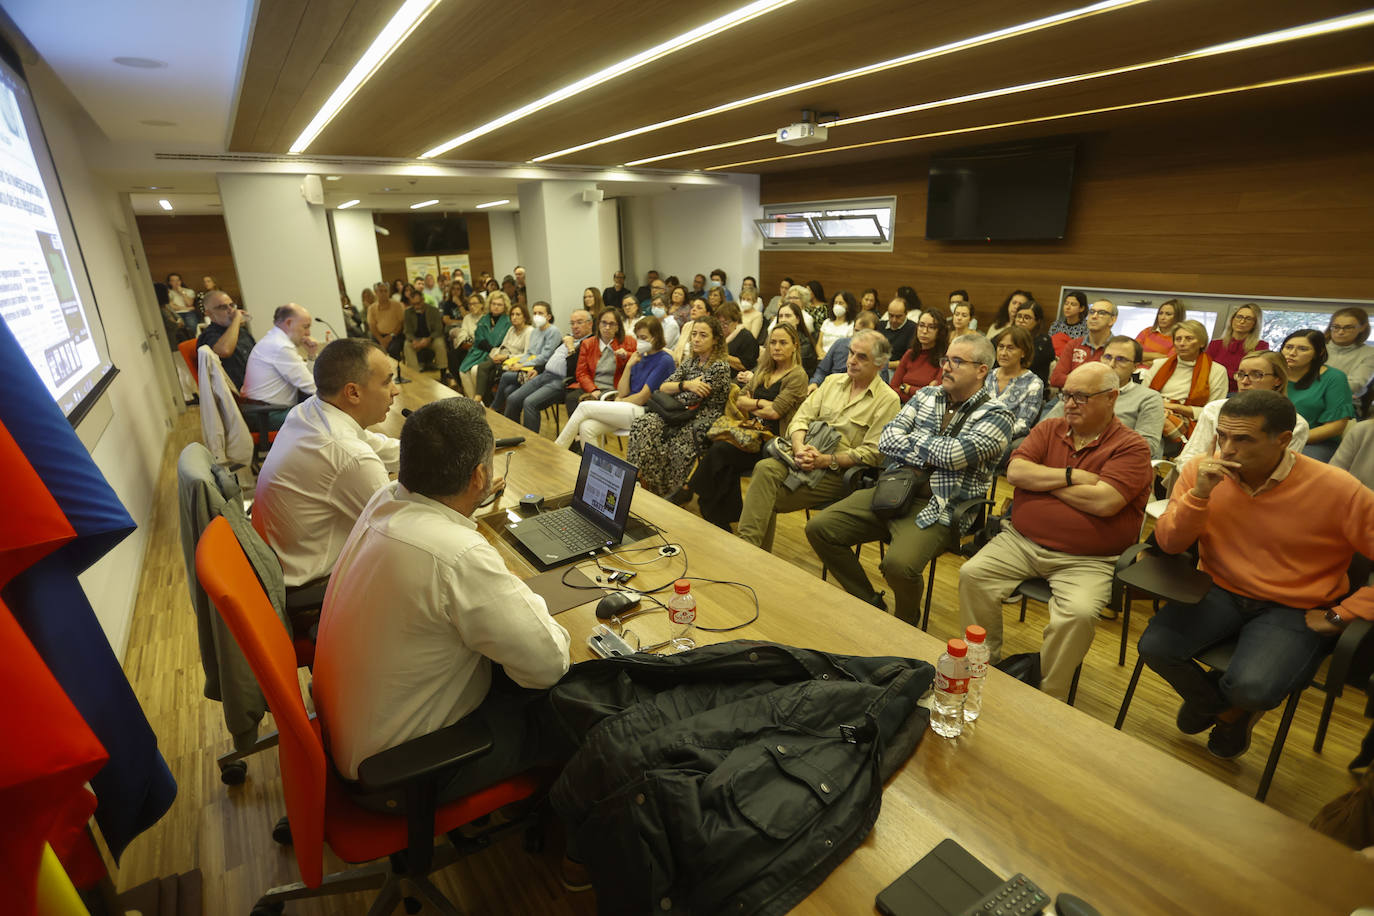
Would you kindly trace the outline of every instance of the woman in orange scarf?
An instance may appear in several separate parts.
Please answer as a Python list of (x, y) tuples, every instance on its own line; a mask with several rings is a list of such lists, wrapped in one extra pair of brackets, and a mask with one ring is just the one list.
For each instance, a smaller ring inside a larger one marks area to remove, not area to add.
[(1194, 320), (1185, 320), (1175, 325), (1173, 335), (1174, 355), (1157, 361), (1143, 374), (1142, 383), (1160, 392), (1165, 402), (1164, 451), (1166, 456), (1175, 456), (1192, 433), (1198, 412), (1206, 403), (1226, 397), (1228, 389), (1226, 369), (1203, 352), (1209, 337), (1201, 323)]

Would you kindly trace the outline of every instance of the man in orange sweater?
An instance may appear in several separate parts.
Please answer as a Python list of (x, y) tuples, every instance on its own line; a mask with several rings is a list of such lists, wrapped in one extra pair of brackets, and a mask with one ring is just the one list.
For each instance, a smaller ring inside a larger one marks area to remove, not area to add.
[[(1154, 530), (1162, 549), (1175, 554), (1198, 542), (1201, 569), (1212, 577), (1214, 586), (1198, 605), (1168, 604), (1153, 618), (1139, 641), (1140, 657), (1174, 687), (1184, 701), (1177, 716), (1178, 729), (1189, 735), (1212, 729), (1206, 746), (1216, 757), (1231, 758), (1246, 752), (1254, 723), (1300, 685), (1307, 683), (1345, 625), (1356, 617), (1374, 618), (1374, 588), (1359, 582), (1352, 593), (1345, 575), (1355, 552), (1374, 558), (1374, 494), (1349, 473), (1287, 450), (1296, 418), (1292, 402), (1277, 392), (1254, 390), (1237, 394), (1220, 409), (1213, 453), (1193, 459), (1183, 468), (1172, 501)], [(1204, 671), (1193, 656), (1231, 637), (1239, 640), (1225, 675)]]

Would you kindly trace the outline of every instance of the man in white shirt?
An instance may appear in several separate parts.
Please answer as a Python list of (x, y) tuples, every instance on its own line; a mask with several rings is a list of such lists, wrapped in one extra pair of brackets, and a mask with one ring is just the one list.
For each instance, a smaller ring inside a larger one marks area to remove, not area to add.
[(426, 304), (438, 307), (443, 300), (443, 291), (436, 283), (433, 273), (427, 273), (424, 278), (422, 294)]
[(319, 344), (308, 335), (313, 321), (309, 311), (293, 302), (278, 308), (273, 315), (274, 326), (254, 347), (248, 359), (244, 378), (243, 393), (245, 397), (266, 403), (287, 406), (295, 405), (301, 398), (316, 394), (315, 381), (301, 349), (313, 360)]
[(372, 341), (344, 338), (333, 341), (321, 351), (313, 367), (317, 393), (290, 411), (258, 475), (253, 513), (253, 526), (278, 555), (288, 588), (302, 587), (328, 577), (356, 521), (374, 494), (388, 483), (399, 462), (400, 441), (365, 429), (384, 420), (399, 389), (393, 379), (392, 363), (383, 350)]
[[(557, 682), (569, 667), (569, 635), (549, 614), (544, 601), (508, 571), (496, 550), (481, 534), (470, 516), (500, 483), (492, 473), (494, 439), (480, 404), (465, 398), (449, 398), (415, 410), (402, 429), (399, 480), (381, 489), (366, 507), (338, 558), (322, 611), (315, 658), (314, 697), (337, 769), (347, 779), (357, 779), (359, 764), (369, 756), (476, 715), (492, 730), (493, 750), (458, 769), (437, 800), (451, 800), (549, 760), (542, 743), (549, 730), (539, 728), (529, 708), (535, 692), (519, 688), (547, 688)], [(493, 662), (504, 668), (504, 675), (492, 672)]]

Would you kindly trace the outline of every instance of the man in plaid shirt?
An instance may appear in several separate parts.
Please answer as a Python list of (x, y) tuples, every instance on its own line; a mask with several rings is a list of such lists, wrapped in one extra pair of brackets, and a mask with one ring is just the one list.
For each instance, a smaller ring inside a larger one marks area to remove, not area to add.
[(956, 536), (951, 527), (953, 506), (962, 500), (984, 495), (1010, 440), (1016, 418), (1005, 405), (983, 393), (983, 384), (996, 359), (992, 346), (982, 335), (968, 334), (951, 342), (941, 364), (944, 373), (940, 384), (919, 389), (882, 432), (878, 449), (892, 467), (903, 465), (930, 470), (928, 488), (920, 489), (906, 512), (895, 518), (880, 519), (871, 509), (875, 490), (861, 489), (813, 516), (806, 526), (807, 539), (839, 585), (852, 594), (886, 610), (884, 595), (875, 592), (852, 549), (853, 545), (883, 538), (891, 539), (880, 568), (893, 593), (896, 617), (913, 624), (918, 623), (922, 592), (922, 573), (932, 558), (955, 542)]

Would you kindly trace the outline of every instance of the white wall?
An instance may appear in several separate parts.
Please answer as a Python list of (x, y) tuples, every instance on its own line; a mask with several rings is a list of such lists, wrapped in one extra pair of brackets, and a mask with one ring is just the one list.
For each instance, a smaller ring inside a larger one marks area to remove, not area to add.
[(332, 249), (324, 208), (308, 204), (299, 190), (305, 176), (269, 174), (219, 174), (218, 181), (224, 216), (244, 302), (253, 319), (250, 328), (258, 340), (271, 328), (274, 309), (289, 302), (296, 302), (327, 321), (342, 334), (344, 328)]
[(707, 274), (718, 267), (726, 272), (729, 289), (738, 292), (743, 275), (758, 275), (760, 243), (752, 220), (762, 215), (757, 175), (731, 176), (731, 184), (723, 187), (697, 188), (682, 187), (664, 194), (620, 200), (628, 286), (637, 287), (648, 269), (657, 269), (663, 278), (675, 274), (688, 287), (695, 273)]
[[(139, 528), (81, 577), (81, 582), (116, 656), (123, 659), (146, 547), (149, 523), (170, 416), (163, 398), (149, 394), (164, 388), (151, 357), (132, 291), (134, 283), (152, 283), (150, 276), (128, 277), (116, 232), (137, 233), (137, 226), (126, 224), (116, 191), (103, 185), (92, 173), (82, 154), (94, 125), (44, 65), (28, 67), (30, 82), (82, 250), (107, 337), (110, 355), (119, 373), (105, 395), (114, 416), (92, 450), (93, 458)], [(189, 612), (189, 607), (165, 609), (168, 613)]]
[[(598, 207), (598, 219), (600, 258), (600, 280), (595, 285), (599, 290), (611, 285), (614, 273), (621, 267), (619, 200), (602, 200)], [(627, 274), (626, 285), (631, 291), (635, 288)]]
[[(489, 213), (489, 229), (491, 240), (493, 263), (493, 272), (499, 282), (504, 275), (512, 272), (516, 265), (521, 264), (519, 234), (519, 213), (514, 211), (497, 211)], [(470, 282), (475, 278), (469, 278)]]
[[(361, 307), (361, 293), (363, 289), (383, 280), (373, 221), (373, 211), (353, 209), (346, 210), (332, 210), (329, 214), (333, 221), (336, 252), (346, 291), (355, 306)], [(339, 333), (345, 333), (341, 327)]]
[(556, 315), (567, 315), (581, 300), (582, 291), (587, 287), (603, 288), (599, 274), (601, 259), (599, 206), (582, 201), (583, 191), (596, 189), (596, 183), (589, 181), (541, 181), (519, 185), (521, 261), (527, 272), (527, 287), (530, 301), (543, 300), (552, 302)]

